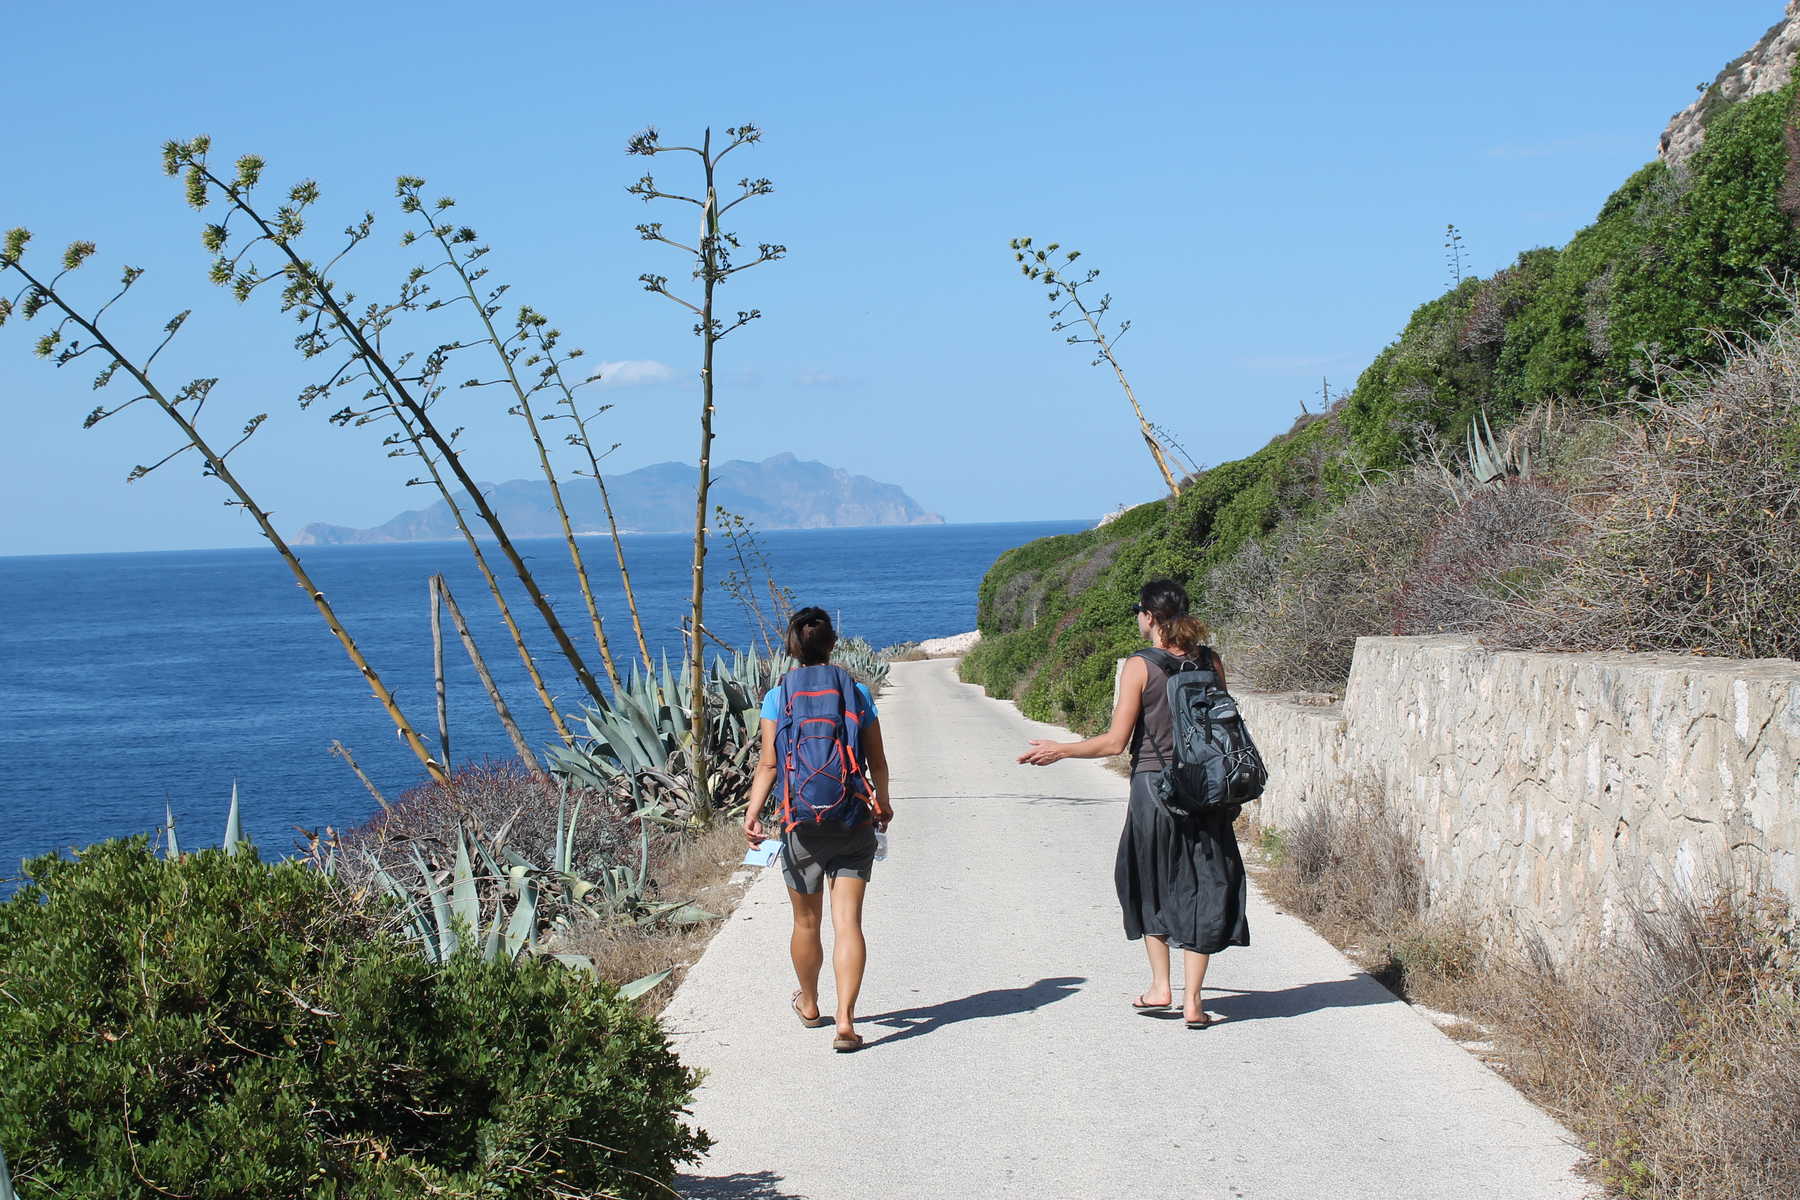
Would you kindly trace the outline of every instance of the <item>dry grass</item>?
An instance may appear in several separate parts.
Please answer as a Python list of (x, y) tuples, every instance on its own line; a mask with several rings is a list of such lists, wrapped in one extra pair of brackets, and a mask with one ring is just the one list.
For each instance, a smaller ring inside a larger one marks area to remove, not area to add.
[(1535, 595), (1538, 585), (1565, 561), (1577, 533), (1577, 516), (1560, 489), (1527, 480), (1512, 480), (1501, 485), (1476, 488), (1436, 523), (1409, 570), (1394, 604), (1391, 632), (1404, 635), (1485, 632), (1507, 623), (1521, 598)]
[(1415, 835), (1386, 804), (1378, 787), (1364, 780), (1346, 789), (1346, 796), (1313, 805), (1292, 830), (1274, 831), (1251, 820), (1245, 838), (1260, 850), (1259, 886), (1277, 903), (1309, 923), (1397, 995), (1442, 1008), (1458, 1009), (1464, 985), (1482, 964), (1481, 937), (1471, 924), (1431, 908)]
[[(601, 977), (620, 983), (674, 968), (672, 979), (649, 992), (641, 1002), (648, 1012), (660, 1012), (723, 922), (712, 921), (682, 926), (660, 924), (649, 929), (581, 924), (559, 935), (552, 950), (591, 956)], [(751, 877), (735, 875), (743, 857), (745, 843), (738, 821), (722, 818), (711, 827), (681, 843), (659, 868), (652, 884), (652, 901), (688, 901), (724, 918), (736, 907)]]
[(1510, 1072), (1518, 1086), (1580, 1133), (1596, 1163), (1596, 1174), (1614, 1194), (1658, 1200), (1759, 1200), (1800, 1195), (1800, 979), (1794, 914), (1784, 899), (1743, 887), (1726, 887), (1704, 903), (1680, 898), (1638, 920), (1634, 937), (1579, 974), (1564, 976), (1541, 965), (1497, 977), (1482, 997), (1503, 1034)]
[(1271, 545), (1253, 539), (1208, 575), (1202, 590), (1218, 631), (1219, 647), (1235, 678), (1265, 690), (1333, 690), (1347, 678), (1357, 636), (1391, 632), (1393, 608), (1407, 571), (1441, 515), (1454, 506), (1455, 494), (1435, 471), (1411, 470), (1361, 491), (1325, 515), (1290, 527)]
[(1545, 593), (1522, 628), (1506, 632), (1513, 643), (1570, 649), (1675, 649), (1745, 657), (1800, 656), (1800, 315), (1792, 315), (1751, 337), (1729, 342), (1721, 367), (1663, 378), (1635, 421), (1621, 422), (1599, 485), (1604, 494), (1559, 585)]
[(1400, 995), (1458, 1015), (1445, 1027), (1467, 1037), (1490, 1035), (1497, 1049), (1497, 1069), (1579, 1135), (1590, 1155), (1593, 1175), (1614, 1195), (1660, 1200), (1763, 1200), (1800, 1195), (1800, 928), (1784, 898), (1746, 886), (1725, 886), (1706, 902), (1674, 897), (1639, 920), (1629, 936), (1576, 970), (1559, 969), (1539, 942), (1504, 950), (1482, 940), (1471, 923), (1432, 909), (1412, 835), (1367, 784), (1347, 790), (1332, 814), (1322, 802), (1290, 832), (1249, 824), (1245, 840), (1259, 849), (1258, 882), (1277, 903), (1302, 916)]

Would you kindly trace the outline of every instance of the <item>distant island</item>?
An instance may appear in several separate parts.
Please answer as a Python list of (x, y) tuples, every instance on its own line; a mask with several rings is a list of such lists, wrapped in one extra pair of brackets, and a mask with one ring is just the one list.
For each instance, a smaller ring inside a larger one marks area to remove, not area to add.
[[(741, 515), (763, 530), (944, 523), (940, 515), (926, 511), (899, 487), (783, 453), (758, 462), (732, 460), (715, 467), (709, 501)], [(676, 532), (692, 529), (697, 469), (691, 463), (664, 462), (607, 478), (608, 491), (622, 532)], [(308, 524), (292, 540), (295, 545), (334, 545), (453, 539), (460, 536), (447, 506), (441, 500), (426, 508), (404, 512), (375, 528), (359, 529), (324, 523)], [(561, 536), (562, 528), (544, 480), (515, 480), (483, 487), (488, 500), (512, 537)], [(579, 477), (560, 481), (572, 524), (578, 533), (603, 533), (608, 529), (597, 489), (589, 478)]]

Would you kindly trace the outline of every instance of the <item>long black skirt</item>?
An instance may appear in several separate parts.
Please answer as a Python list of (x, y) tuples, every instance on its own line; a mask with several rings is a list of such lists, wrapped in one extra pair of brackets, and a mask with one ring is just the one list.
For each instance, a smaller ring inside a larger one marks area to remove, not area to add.
[(1120, 840), (1115, 869), (1115, 880), (1127, 938), (1135, 940), (1147, 935), (1165, 939), (1171, 947), (1206, 954), (1249, 943), (1246, 874), (1231, 820), (1225, 816), (1202, 822), (1176, 822), (1155, 799), (1150, 790), (1151, 772), (1132, 776), (1127, 818)]

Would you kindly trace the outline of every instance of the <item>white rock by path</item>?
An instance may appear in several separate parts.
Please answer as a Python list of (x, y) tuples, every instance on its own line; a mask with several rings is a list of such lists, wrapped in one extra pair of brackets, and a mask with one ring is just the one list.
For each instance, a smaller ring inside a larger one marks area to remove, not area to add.
[(718, 1144), (678, 1187), (683, 1196), (807, 1200), (1022, 1197), (1034, 1200), (1181, 1197), (1185, 1200), (1573, 1200), (1588, 1193), (1571, 1172), (1579, 1157), (1568, 1133), (1297, 921), (1252, 895), (1252, 944), (1214, 957), (1207, 1005), (1227, 1019), (1208, 1031), (1133, 1013), (1128, 1006), (1145, 982), (1142, 948), (1122, 938), (1111, 876), (1125, 782), (1094, 762), (1068, 761), (1043, 770), (1012, 763), (1029, 736), (1070, 737), (956, 681), (952, 660), (896, 664), (880, 703), (898, 807), (889, 860), (877, 866), (865, 916), (871, 959), (860, 1011), (867, 1049), (847, 1056), (830, 1053), (831, 1029), (804, 1030), (788, 1009), (787, 902), (777, 870), (764, 871), (664, 1013), (683, 1060), (708, 1072), (693, 1111)]
[(918, 644), (918, 649), (926, 655), (934, 657), (945, 657), (965, 654), (980, 641), (981, 635), (979, 631), (971, 631), (959, 634), (924, 640)]

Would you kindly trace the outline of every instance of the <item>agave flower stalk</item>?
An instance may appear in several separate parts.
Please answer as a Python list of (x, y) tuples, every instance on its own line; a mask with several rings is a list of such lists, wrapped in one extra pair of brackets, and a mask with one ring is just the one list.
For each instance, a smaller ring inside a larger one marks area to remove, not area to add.
[[(393, 813), (393, 807), (376, 785), (357, 763), (349, 749), (339, 740), (334, 740), (329, 748), (331, 753), (342, 758), (385, 813)], [(444, 755), (443, 762), (448, 766), (448, 743), (446, 739), (443, 743)]]
[[(586, 473), (593, 479), (599, 492), (622, 586), (639, 652), (639, 662), (644, 670), (650, 670), (653, 662), (647, 643), (619, 528), (600, 464), (603, 454), (596, 452), (587, 424), (576, 399), (575, 391), (581, 384), (570, 385), (563, 371), (563, 363), (582, 354), (578, 349), (559, 357), (556, 351), (557, 333), (537, 322), (531, 327), (536, 349), (532, 357), (543, 361), (543, 378), (553, 382), (560, 395), (559, 403), (568, 411), (560, 417), (574, 421), (576, 432), (565, 436), (565, 441), (585, 451), (590, 469)], [(596, 382), (602, 377), (596, 373), (582, 383)], [(612, 406), (606, 404), (596, 411), (595, 417)], [(616, 442), (605, 454), (619, 448)]]
[[(74, 242), (63, 256), (63, 269), (48, 281), (37, 276), (22, 261), (31, 235), (21, 228), (8, 232), (0, 258), (0, 270), (11, 270), (26, 282), (26, 289), (14, 300), (0, 299), (0, 325), (16, 310), (27, 320), (48, 309), (61, 314), (52, 331), (38, 341), (37, 353), (64, 366), (94, 351), (107, 363), (95, 381), (96, 390), (106, 387), (121, 372), (135, 384), (140, 394), (116, 408), (95, 407), (85, 422), (89, 427), (147, 398), (180, 430), (184, 443), (153, 465), (134, 467), (128, 478), (138, 480), (189, 450), (199, 453), (204, 473), (218, 479), (232, 495), (230, 503), (248, 512), (362, 676), (400, 735), (434, 780), (447, 782), (448, 774), (402, 711), (394, 695), (368, 661), (301, 560), (273, 526), (270, 512), (260, 507), (229, 465), (228, 458), (262, 426), (267, 414), (255, 415), (232, 444), (219, 450), (196, 425), (217, 379), (194, 379), (171, 397), (149, 375), (155, 359), (180, 330), (188, 314), (184, 312), (166, 324), (164, 340), (141, 362), (134, 360), (103, 331), (99, 320), (142, 276), (141, 268), (125, 267), (119, 289), (91, 318), (81, 315), (59, 292), (59, 284), (68, 273), (82, 266), (96, 251), (92, 242)], [(64, 331), (72, 327), (90, 340), (62, 345)]]
[(1180, 496), (1180, 487), (1174, 476), (1157, 429), (1144, 414), (1113, 347), (1130, 328), (1130, 321), (1123, 321), (1115, 333), (1108, 335), (1100, 323), (1111, 307), (1112, 295), (1104, 294), (1098, 303), (1091, 305), (1080, 295), (1080, 289), (1098, 278), (1099, 270), (1089, 269), (1082, 275), (1063, 274), (1080, 255), (1080, 251), (1066, 251), (1062, 264), (1051, 261), (1060, 244), (1052, 243), (1042, 249), (1033, 249), (1031, 237), (1013, 238), (1010, 245), (1025, 277), (1049, 287), (1048, 298), (1055, 307), (1050, 312), (1053, 333), (1084, 327), (1087, 333), (1070, 333), (1065, 340), (1070, 345), (1094, 345), (1096, 355), (1091, 365), (1110, 364), (1137, 421), (1140, 433), (1171, 495)]
[[(187, 142), (171, 141), (164, 146), (164, 172), (183, 176), (189, 204), (203, 211), (217, 195), (227, 204), (226, 220), (206, 226), (204, 242), (216, 256), (211, 277), (243, 300), (270, 280), (284, 279), (283, 306), (308, 327), (298, 340), (304, 354), (315, 356), (342, 342), (350, 349), (350, 361), (322, 388), (312, 389), (315, 398), (338, 385), (352, 363), (409, 418), (410, 424), (437, 453), (500, 548), (584, 690), (597, 700), (603, 693), (501, 521), (466, 468), (453, 443), (455, 434), (442, 431), (429, 411), (432, 393), (416, 394), (403, 374), (404, 359), (391, 361), (377, 345), (378, 329), (351, 316), (347, 308), (355, 298), (338, 290), (327, 274), (348, 251), (370, 235), (373, 216), (347, 230), (348, 245), (322, 269), (302, 257), (294, 245), (305, 229), (304, 211), (319, 198), (317, 185), (307, 180), (290, 189), (287, 202), (270, 217), (250, 200), (265, 164), (257, 155), (241, 157), (235, 178), (224, 178), (207, 165), (211, 139), (199, 137)], [(254, 227), (254, 236), (232, 256), (224, 254), (231, 216), (240, 215)], [(285, 261), (276, 271), (262, 272), (246, 259), (247, 252), (265, 242)], [(440, 347), (434, 358), (462, 347)]]
[[(533, 396), (547, 385), (542, 378), (529, 387), (519, 377), (520, 358), (526, 354), (532, 332), (548, 322), (528, 307), (521, 309), (513, 333), (502, 338), (493, 321), (504, 286), (493, 289), (485, 299), (477, 292), (476, 283), (487, 271), (473, 264), (488, 253), (488, 247), (476, 244), (475, 230), (442, 224), (443, 214), (456, 203), (449, 197), (439, 198), (428, 206), (422, 194), (424, 179), (402, 176), (397, 185), (403, 211), (423, 219), (424, 236), (438, 243), (444, 262), (461, 284), (463, 295), (448, 303), (467, 301), (480, 320), (485, 336), (479, 341), (493, 349), (503, 375), (503, 381), (515, 398), (510, 410), (524, 421), (549, 490), (607, 676), (615, 691), (621, 681), (585, 565), (562, 494), (560, 482), (548, 452), (533, 405)], [(463, 387), (485, 387), (484, 380), (470, 379)], [(422, 240), (409, 233), (408, 240)]]
[[(387, 410), (400, 426), (401, 435), (390, 435), (386, 444), (396, 447), (389, 454), (404, 454), (419, 459), (454, 521), (493, 601), (541, 705), (559, 737), (567, 742), (572, 736), (525, 640), (497, 578), (471, 529), (464, 518), (453, 491), (443, 478), (436, 460), (404, 410), (396, 404), (388, 403)], [(402, 439), (408, 448), (398, 448)]]
[(541, 767), (513, 717), (478, 648), (471, 631), (444, 578), (440, 575), (434, 575), (432, 581), (448, 612), (472, 664), (485, 688), (503, 727), (521, 760), (530, 771), (541, 774)]
[(715, 407), (715, 348), (721, 339), (762, 315), (758, 309), (740, 310), (729, 325), (715, 314), (717, 286), (740, 272), (785, 256), (785, 246), (760, 243), (756, 257), (734, 265), (732, 255), (742, 246), (736, 236), (721, 229), (721, 220), (733, 208), (751, 198), (772, 193), (774, 184), (765, 178), (739, 180), (739, 195), (721, 204), (716, 176), (721, 161), (736, 149), (760, 141), (762, 132), (752, 124), (725, 129), (727, 143), (715, 152), (710, 128), (705, 130), (700, 146), (662, 146), (656, 129), (645, 130), (628, 141), (627, 153), (650, 157), (664, 153), (694, 154), (700, 162), (703, 186), (699, 197), (661, 191), (648, 173), (626, 190), (647, 202), (662, 200), (693, 205), (698, 210), (699, 228), (694, 246), (664, 235), (662, 222), (638, 225), (641, 238), (678, 249), (691, 257), (693, 277), (701, 282), (701, 298), (696, 302), (669, 291), (667, 276), (647, 273), (639, 277), (647, 290), (671, 300), (698, 318), (693, 330), (701, 339), (698, 469), (691, 576), (689, 666), (695, 680), (690, 717), (692, 775), (701, 811), (711, 813), (705, 744), (707, 725), (703, 629), (706, 537), (709, 513), (710, 465)]

